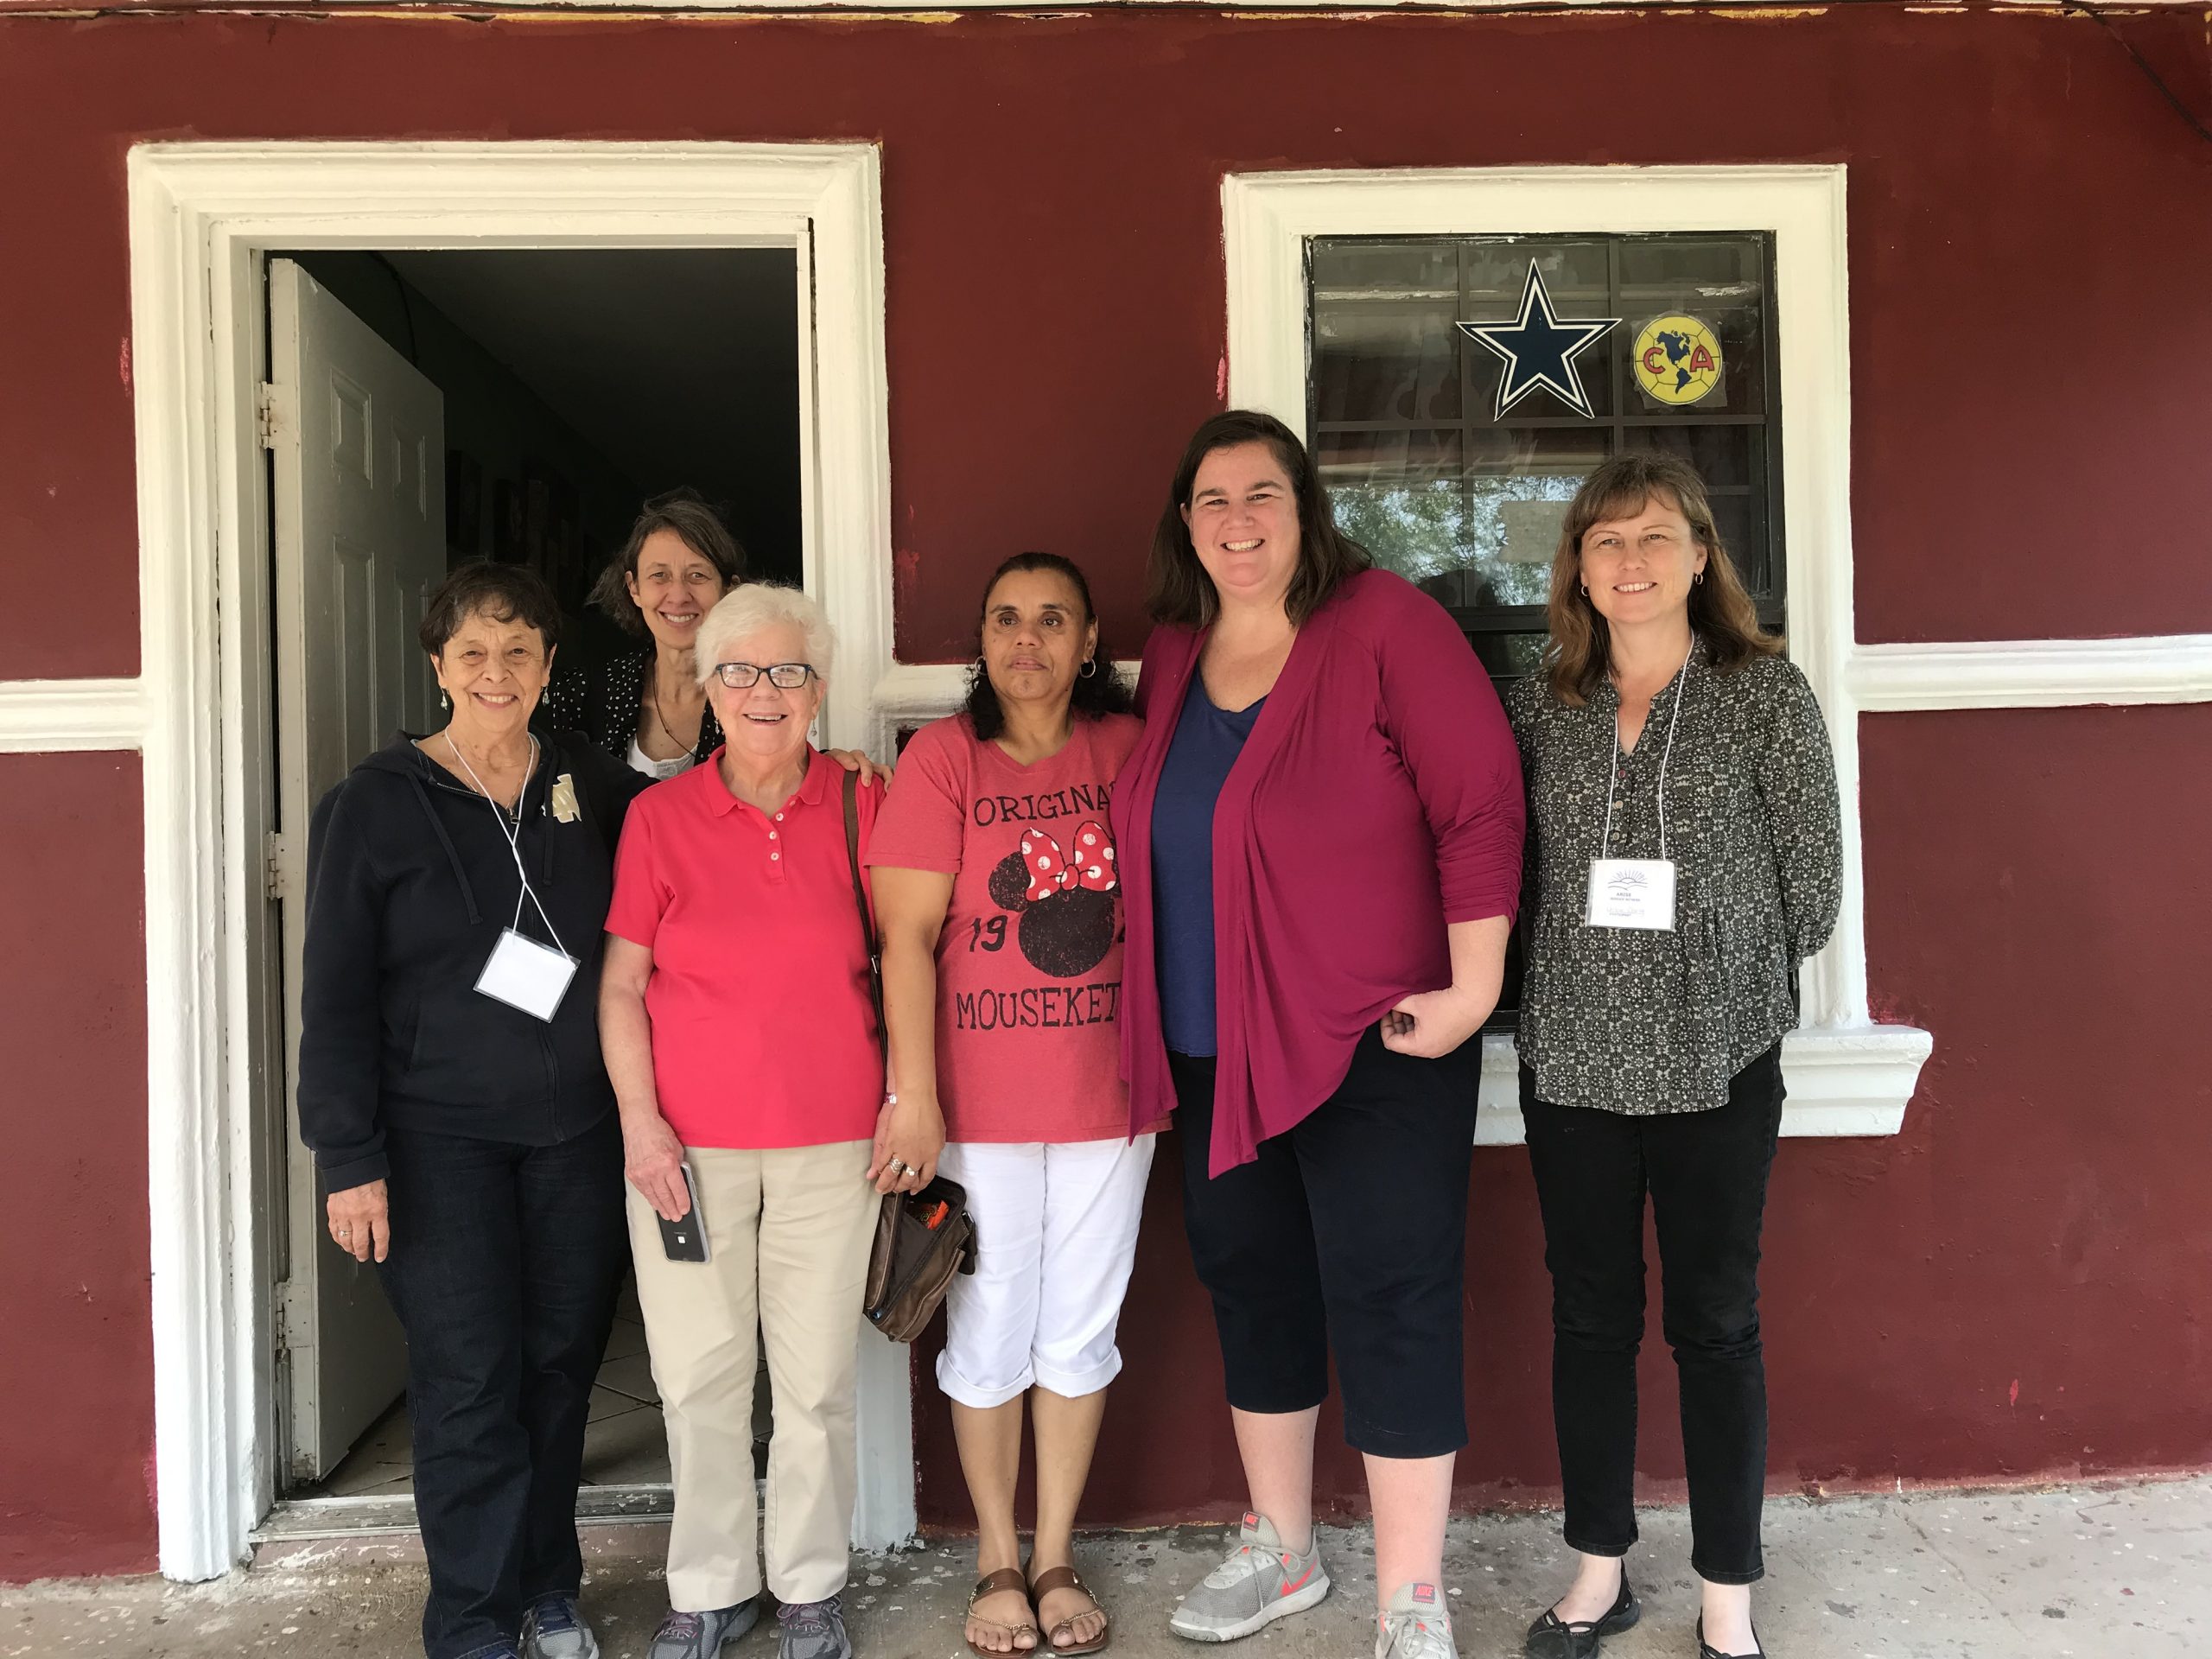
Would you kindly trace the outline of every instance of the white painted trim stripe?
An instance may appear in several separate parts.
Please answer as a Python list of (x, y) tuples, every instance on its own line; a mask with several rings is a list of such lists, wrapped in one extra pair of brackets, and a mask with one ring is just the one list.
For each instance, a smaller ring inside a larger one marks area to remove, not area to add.
[[(1929, 1033), (1910, 1027), (1872, 1025), (1847, 1032), (1800, 1029), (1783, 1039), (1783, 1065), (1787, 1096), (1780, 1134), (1786, 1138), (1823, 1138), (1892, 1135), (1901, 1131), (1905, 1108), (1933, 1045)], [(1518, 1055), (1511, 1036), (1484, 1036), (1476, 1141), (1478, 1146), (1521, 1145), (1526, 1139), (1518, 1099)]]
[(1851, 655), (1847, 682), (1860, 712), (2193, 702), (2212, 700), (2212, 633), (2098, 639), (1859, 645)]
[(0, 753), (47, 753), (135, 749), (143, 744), (146, 715), (140, 682), (134, 678), (0, 681)]

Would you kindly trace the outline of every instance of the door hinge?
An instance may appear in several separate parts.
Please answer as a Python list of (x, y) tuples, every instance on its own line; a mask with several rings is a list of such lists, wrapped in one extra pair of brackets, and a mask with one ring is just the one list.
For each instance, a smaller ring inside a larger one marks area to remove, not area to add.
[(296, 440), (298, 430), (296, 400), (290, 388), (264, 382), (257, 387), (256, 407), (257, 439), (262, 448), (273, 450)]
[(270, 900), (279, 900), (287, 896), (288, 881), (286, 843), (283, 836), (276, 832), (269, 832), (265, 836), (264, 853), (265, 897)]

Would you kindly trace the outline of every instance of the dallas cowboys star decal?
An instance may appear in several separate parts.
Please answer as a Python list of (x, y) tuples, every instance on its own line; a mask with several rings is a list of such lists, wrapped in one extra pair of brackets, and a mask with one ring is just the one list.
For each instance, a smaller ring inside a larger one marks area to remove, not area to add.
[(1537, 266), (1531, 261), (1516, 321), (1487, 324), (1460, 321), (1455, 326), (1504, 361), (1505, 370), (1500, 380), (1493, 416), (1494, 421), (1540, 387), (1548, 390), (1584, 417), (1593, 418), (1593, 410), (1573, 361), (1576, 355), (1619, 324), (1620, 318), (1568, 320), (1555, 315)]

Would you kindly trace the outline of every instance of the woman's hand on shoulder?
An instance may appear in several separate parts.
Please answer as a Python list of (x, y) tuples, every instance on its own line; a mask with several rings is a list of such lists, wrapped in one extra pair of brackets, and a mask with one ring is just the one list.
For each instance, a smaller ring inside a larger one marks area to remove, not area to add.
[(903, 1101), (895, 1092), (887, 1097), (880, 1111), (867, 1178), (879, 1192), (918, 1192), (933, 1179), (945, 1140), (944, 1123), (935, 1098), (910, 1093)]
[(386, 1260), (391, 1241), (387, 1181), (379, 1179), (329, 1194), (327, 1202), (327, 1225), (334, 1242), (362, 1264)]
[(875, 762), (863, 752), (847, 749), (831, 749), (823, 752), (827, 757), (836, 762), (847, 771), (858, 772), (861, 785), (865, 787), (879, 781), (887, 785), (894, 777), (892, 765)]
[(1495, 1003), (1455, 988), (1408, 995), (1382, 1018), (1380, 1027), (1383, 1045), (1392, 1052), (1420, 1058), (1436, 1058), (1452, 1052), (1478, 1032)]
[(664, 1119), (656, 1111), (648, 1118), (643, 1114), (625, 1114), (620, 1120), (625, 1154), (625, 1176), (662, 1218), (673, 1222), (681, 1219), (690, 1209), (690, 1197), (683, 1176), (683, 1146)]

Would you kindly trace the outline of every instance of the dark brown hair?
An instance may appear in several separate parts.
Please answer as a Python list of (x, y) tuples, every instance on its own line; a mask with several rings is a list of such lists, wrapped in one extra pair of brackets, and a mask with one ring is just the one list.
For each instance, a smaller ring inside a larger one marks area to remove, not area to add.
[(1606, 460), (1584, 481), (1568, 507), (1552, 569), (1548, 607), (1547, 677), (1553, 696), (1572, 707), (1584, 704), (1609, 670), (1610, 640), (1607, 624), (1582, 590), (1580, 550), (1581, 538), (1594, 524), (1636, 515), (1655, 499), (1680, 511), (1707, 557), (1702, 582), (1693, 584), (1688, 605), (1694, 636), (1705, 641), (1708, 665), (1716, 672), (1727, 673), (1784, 649), (1782, 635), (1762, 632), (1756, 608), (1718, 534), (1703, 480), (1692, 467), (1675, 456), (1637, 449)]
[(544, 582), (528, 567), (479, 560), (455, 568), (429, 598), (418, 629), (418, 644), (434, 658), (469, 617), (480, 613), (501, 624), (519, 621), (538, 630), (549, 657), (558, 642), (560, 607)]
[[(992, 593), (1001, 580), (1013, 573), (1048, 572), (1060, 575), (1073, 587), (1080, 601), (1083, 626), (1096, 620), (1090, 586), (1079, 566), (1065, 556), (1043, 551), (1023, 551), (1006, 559), (987, 581), (979, 613), (979, 658), (971, 673), (965, 707), (979, 740), (992, 741), (1004, 731), (1005, 717), (999, 698), (980, 655), (980, 630)], [(1094, 645), (1089, 673), (1079, 671), (1071, 690), (1071, 709), (1075, 718), (1096, 720), (1108, 714), (1129, 712), (1134, 705), (1130, 691), (1117, 672), (1102, 629)]]
[(707, 560), (718, 571), (725, 591), (744, 578), (745, 552), (716, 510), (694, 489), (680, 487), (648, 499), (644, 505), (624, 543), (602, 570), (592, 588), (588, 600), (629, 632), (640, 638), (650, 637), (650, 630), (639, 607), (628, 592), (628, 581), (635, 577), (643, 546), (651, 535), (664, 529), (673, 531), (690, 550)]
[(1267, 443), (1290, 484), (1300, 530), (1299, 564), (1283, 601), (1291, 622), (1300, 625), (1325, 602), (1345, 578), (1372, 566), (1368, 550), (1337, 530), (1326, 493), (1303, 443), (1280, 419), (1255, 410), (1232, 410), (1209, 418), (1192, 435), (1173, 480), (1167, 501), (1156, 527), (1149, 561), (1147, 607), (1154, 621), (1197, 629), (1210, 626), (1217, 613), (1218, 595), (1197, 555), (1182, 514), (1190, 505), (1197, 473), (1207, 455), (1217, 450), (1255, 442)]

